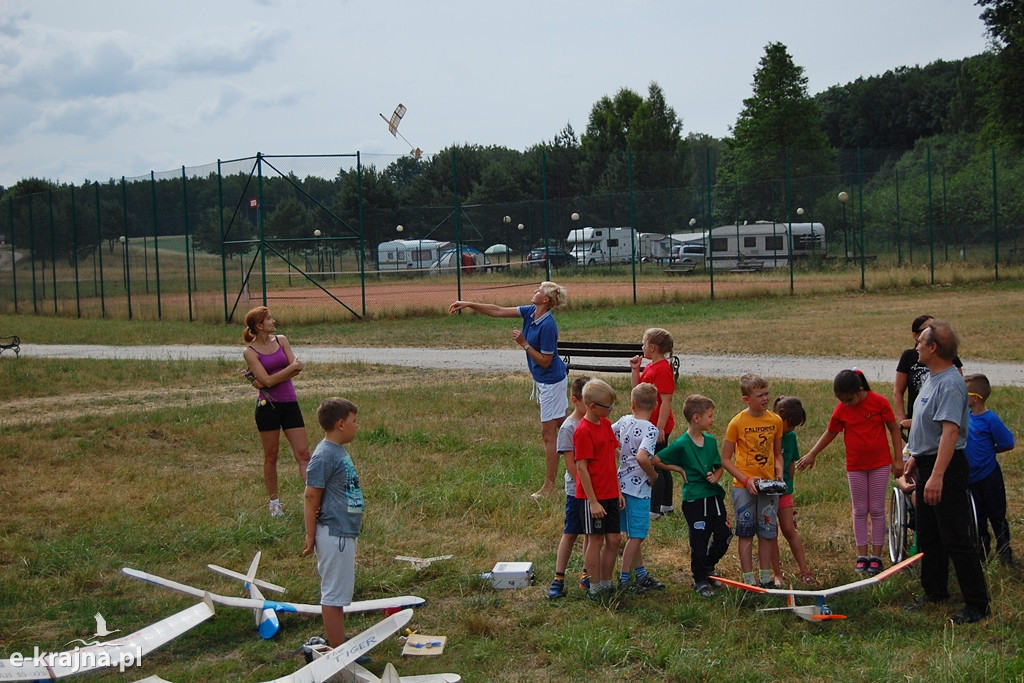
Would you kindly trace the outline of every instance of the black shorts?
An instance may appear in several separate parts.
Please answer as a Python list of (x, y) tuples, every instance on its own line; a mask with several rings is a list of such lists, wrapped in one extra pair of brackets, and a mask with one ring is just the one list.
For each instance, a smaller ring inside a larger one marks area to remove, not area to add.
[(596, 518), (591, 516), (588, 498), (577, 499), (579, 512), (584, 534), (589, 535), (599, 535), (616, 534), (621, 532), (619, 498), (599, 500), (606, 513), (604, 518)]
[(268, 400), (265, 405), (257, 405), (254, 415), (259, 432), (272, 432), (282, 429), (286, 430), (300, 428), (304, 428), (304, 422), (298, 402), (278, 402), (272, 403)]

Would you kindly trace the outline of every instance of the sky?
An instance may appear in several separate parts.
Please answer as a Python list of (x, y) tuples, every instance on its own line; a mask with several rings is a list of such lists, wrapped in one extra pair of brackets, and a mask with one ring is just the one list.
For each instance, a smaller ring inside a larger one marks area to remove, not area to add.
[[(202, 0), (0, 0), (0, 186), (33, 176), (67, 184), (138, 176), (265, 154), (406, 154), (415, 146), (429, 155), (455, 144), (494, 145), (521, 150), (552, 139), (568, 125), (582, 135), (593, 104), (625, 87), (645, 96), (650, 82), (657, 82), (683, 124), (683, 132), (727, 136), (741, 110), (767, 43), (782, 42), (806, 75), (810, 94), (893, 69), (973, 56), (986, 50), (985, 29), (973, 0), (717, 0), (545, 0)], [(379, 114), (389, 117), (400, 102), (408, 109), (395, 138)]]

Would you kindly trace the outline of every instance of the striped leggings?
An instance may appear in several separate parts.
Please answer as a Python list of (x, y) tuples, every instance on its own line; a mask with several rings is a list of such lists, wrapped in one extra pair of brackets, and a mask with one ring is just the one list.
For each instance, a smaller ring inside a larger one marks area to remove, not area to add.
[(888, 488), (890, 468), (886, 465), (875, 469), (847, 472), (853, 510), (852, 514), (855, 542), (858, 547), (868, 545), (868, 516), (871, 520), (871, 532), (870, 537), (873, 545), (882, 545), (886, 537), (885, 520), (885, 501)]

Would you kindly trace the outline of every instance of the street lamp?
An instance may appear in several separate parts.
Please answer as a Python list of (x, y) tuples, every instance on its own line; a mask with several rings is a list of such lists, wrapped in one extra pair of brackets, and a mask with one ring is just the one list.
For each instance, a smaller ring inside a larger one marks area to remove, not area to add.
[(502, 220), (505, 225), (506, 237), (506, 265), (510, 268), (510, 242), (509, 231), (511, 220), (511, 216), (505, 215)]
[(581, 242), (580, 235), (576, 231), (575, 227), (578, 223), (580, 219), (580, 214), (577, 212), (573, 212), (570, 217), (574, 224), (573, 234), (578, 238), (574, 242), (576, 251), (573, 255), (575, 260), (579, 259), (578, 258), (579, 250), (579, 246)]
[(523, 231), (525, 227), (523, 223), (519, 223), (517, 226), (517, 230), (519, 231), (520, 246), (521, 252), (521, 262), (525, 262), (527, 254), (525, 249)]
[(849, 195), (845, 190), (838, 193), (837, 199), (841, 202), (843, 214), (843, 224), (844, 246), (844, 255), (847, 259), (849, 256), (847, 230), (846, 207), (847, 203), (849, 200)]

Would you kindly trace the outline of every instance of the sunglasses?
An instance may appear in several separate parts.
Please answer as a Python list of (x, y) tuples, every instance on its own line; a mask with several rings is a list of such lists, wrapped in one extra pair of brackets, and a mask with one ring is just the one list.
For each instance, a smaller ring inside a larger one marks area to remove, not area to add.
[(613, 402), (609, 405), (608, 405), (594, 401), (593, 404), (600, 407), (604, 408), (607, 410), (611, 411), (616, 403)]

